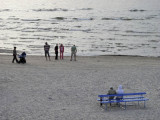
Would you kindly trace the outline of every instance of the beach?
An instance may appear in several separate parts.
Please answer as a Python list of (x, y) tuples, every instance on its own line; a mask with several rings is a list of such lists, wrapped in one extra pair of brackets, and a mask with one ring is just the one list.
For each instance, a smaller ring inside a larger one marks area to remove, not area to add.
[[(0, 120), (107, 120), (159, 120), (160, 102), (160, 84), (159, 80), (160, 76), (159, 72), (160, 70), (160, 58), (154, 57), (119, 56), (94, 56), (90, 57), (80, 56), (77, 57), (77, 61), (70, 61), (70, 57), (64, 57), (64, 60), (54, 60), (54, 57), (51, 57), (51, 61), (46, 61), (44, 56), (27, 56), (27, 64), (22, 64), (12, 63), (12, 56), (0, 55)], [(146, 108), (143, 107), (143, 102), (141, 102), (139, 107), (135, 102), (135, 105), (128, 105), (126, 110), (116, 106), (109, 107), (107, 111), (105, 110), (105, 106), (100, 107), (99, 103), (97, 100), (99, 94), (107, 94), (107, 92), (111, 86), (116, 89), (117, 89), (120, 84), (122, 85), (126, 93), (131, 92), (146, 92), (145, 97), (150, 99), (146, 103)]]

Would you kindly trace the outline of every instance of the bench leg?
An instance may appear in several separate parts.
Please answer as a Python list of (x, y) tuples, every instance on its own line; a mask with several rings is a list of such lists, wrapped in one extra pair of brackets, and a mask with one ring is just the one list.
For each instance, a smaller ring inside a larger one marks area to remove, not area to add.
[(118, 102), (115, 104), (119, 106), (117, 107), (120, 107), (120, 102)]
[[(102, 97), (101, 96), (100, 100), (101, 102), (102, 101)], [(102, 103), (100, 102), (100, 106), (102, 106)]]
[(144, 109), (145, 107), (145, 100), (144, 102)]
[(125, 103), (125, 110), (126, 108), (126, 101)]
[(105, 110), (107, 110), (107, 102), (105, 105)]

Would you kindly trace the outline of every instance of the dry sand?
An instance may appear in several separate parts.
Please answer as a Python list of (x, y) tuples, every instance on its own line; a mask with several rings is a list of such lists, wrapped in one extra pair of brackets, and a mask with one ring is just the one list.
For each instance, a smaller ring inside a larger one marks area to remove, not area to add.
[[(51, 61), (45, 61), (45, 57), (33, 56), (27, 56), (27, 64), (21, 64), (11, 63), (12, 56), (5, 56), (1, 55), (0, 58), (0, 120), (159, 120), (160, 102), (160, 58), (139, 57), (119, 56), (107, 56), (85, 57), (78, 57), (76, 61), (69, 61), (69, 57), (65, 57), (65, 59), (61, 60), (55, 61), (53, 56)], [(146, 109), (143, 108), (143, 102), (141, 103), (139, 108), (137, 105), (131, 106), (127, 106), (127, 110), (117, 107), (112, 107), (107, 111), (104, 110), (104, 106), (100, 107), (99, 103), (97, 100), (99, 94), (106, 94), (110, 86), (112, 86), (117, 89), (119, 84), (122, 84), (125, 92), (147, 92), (147, 95), (145, 97), (149, 98), (150, 100), (146, 102)]]

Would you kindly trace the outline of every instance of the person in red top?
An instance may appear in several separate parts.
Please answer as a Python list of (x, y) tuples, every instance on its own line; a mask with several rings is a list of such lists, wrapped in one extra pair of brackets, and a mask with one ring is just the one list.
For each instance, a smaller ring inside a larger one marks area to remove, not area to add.
[(64, 47), (62, 43), (59, 48), (60, 48), (60, 59), (63, 59)]

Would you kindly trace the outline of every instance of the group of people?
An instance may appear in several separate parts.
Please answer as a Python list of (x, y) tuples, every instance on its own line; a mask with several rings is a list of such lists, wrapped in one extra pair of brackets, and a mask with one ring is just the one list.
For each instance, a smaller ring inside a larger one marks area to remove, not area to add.
[[(107, 94), (110, 95), (119, 94), (123, 94), (124, 92), (123, 87), (122, 89), (122, 85), (119, 85), (117, 90), (114, 90), (113, 87), (110, 87), (110, 91), (109, 89)], [(117, 95), (116, 100), (120, 100), (124, 98), (122, 96), (118, 96)], [(109, 99), (109, 100), (113, 100), (114, 98), (114, 96), (110, 96)], [(110, 103), (110, 105), (111, 105), (111, 104)]]
[[(47, 61), (47, 55), (50, 61), (50, 56), (49, 52), (50, 48), (50, 45), (46, 42), (44, 46), (44, 50), (46, 59)], [(59, 47), (60, 51), (60, 59), (63, 59), (64, 47), (62, 43)], [(58, 60), (58, 44), (57, 43), (54, 49), (55, 51), (55, 60)]]
[(17, 54), (16, 47), (14, 47), (13, 54), (13, 58), (12, 63), (14, 63), (15, 59), (17, 63), (24, 63), (22, 64), (26, 63), (26, 58), (25, 60), (26, 55), (25, 51), (24, 53), (23, 51), (21, 55), (18, 55), (19, 59), (18, 61), (17, 56)]
[[(55, 51), (55, 60), (58, 60), (58, 48), (59, 48), (60, 55), (60, 59), (61, 59), (65, 58), (63, 57), (64, 51), (64, 47), (62, 43), (59, 47), (58, 46), (58, 45), (57, 43), (54, 49)], [(44, 50), (46, 59), (47, 60), (49, 59), (50, 61), (50, 56), (49, 51), (50, 49), (50, 45), (46, 42), (44, 46)], [(74, 44), (71, 48), (71, 57), (70, 61), (72, 61), (72, 57), (74, 56), (74, 60), (76, 61), (76, 57), (77, 49), (75, 45)], [(47, 58), (48, 56), (48, 59)]]
[[(19, 59), (20, 57), (20, 60), (17, 59), (17, 54), (16, 47), (14, 47), (13, 54), (13, 58), (12, 63), (14, 63), (15, 59), (17, 63), (26, 63), (26, 58), (25, 60), (26, 54), (24, 51), (21, 55), (18, 55)], [(63, 57), (64, 51), (64, 47), (62, 43), (58, 48), (58, 44), (57, 43), (54, 49), (55, 51), (55, 60), (58, 60), (58, 50), (60, 53), (60, 59), (61, 59), (65, 58)], [(50, 46), (47, 42), (46, 42), (44, 46), (45, 57), (47, 61), (48, 59), (51, 60), (50, 57), (50, 52), (49, 54)], [(77, 49), (75, 45), (74, 44), (71, 48), (71, 56), (70, 60), (71, 62), (74, 55), (74, 59), (76, 62), (76, 57)]]

